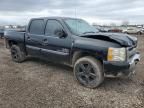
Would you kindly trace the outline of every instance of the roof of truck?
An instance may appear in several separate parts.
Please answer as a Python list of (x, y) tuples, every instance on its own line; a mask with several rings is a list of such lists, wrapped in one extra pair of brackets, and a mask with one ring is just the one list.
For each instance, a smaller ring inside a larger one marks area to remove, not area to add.
[(59, 19), (57, 20), (66, 19), (78, 19), (78, 18), (66, 17), (40, 17), (38, 18), (31, 18), (34, 19)]

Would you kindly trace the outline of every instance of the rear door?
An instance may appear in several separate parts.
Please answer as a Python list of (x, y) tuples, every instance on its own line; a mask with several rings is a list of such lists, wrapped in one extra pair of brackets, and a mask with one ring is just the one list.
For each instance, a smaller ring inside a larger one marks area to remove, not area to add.
[(72, 44), (71, 37), (67, 35), (68, 36), (61, 38), (63, 37), (59, 37), (56, 33), (57, 30), (60, 29), (61, 29), (67, 34), (64, 27), (61, 23), (60, 21), (52, 19), (49, 19), (46, 24), (45, 33), (45, 38), (42, 39), (45, 40), (45, 45), (44, 43), (42, 48), (41, 52), (42, 50), (42, 55), (46, 58), (52, 61), (59, 62), (69, 62), (70, 58), (70, 52)]
[(44, 35), (44, 30), (45, 26), (44, 21), (43, 19), (33, 19), (30, 24), (29, 27), (29, 28), (26, 34), (25, 39), (26, 45), (26, 49), (28, 53), (29, 54), (35, 56), (41, 56), (40, 49), (41, 51), (42, 43), (42, 39), (44, 38), (42, 38)]

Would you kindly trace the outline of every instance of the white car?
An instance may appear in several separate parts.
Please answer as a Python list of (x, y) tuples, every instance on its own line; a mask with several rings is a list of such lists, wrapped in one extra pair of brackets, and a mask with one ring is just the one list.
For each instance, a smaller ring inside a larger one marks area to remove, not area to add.
[(142, 31), (143, 34), (144, 32), (144, 28), (143, 27), (141, 31)]
[(126, 28), (128, 29), (123, 30), (123, 33), (132, 34), (140, 34), (141, 35), (142, 34), (142, 30), (138, 28), (132, 27), (130, 28)]

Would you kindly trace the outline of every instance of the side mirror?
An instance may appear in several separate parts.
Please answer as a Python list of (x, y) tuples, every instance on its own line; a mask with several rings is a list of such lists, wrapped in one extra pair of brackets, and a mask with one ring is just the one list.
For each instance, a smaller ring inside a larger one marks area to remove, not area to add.
[(59, 29), (58, 28), (55, 32), (56, 36), (61, 37), (59, 38), (64, 38), (68, 35), (63, 31), (65, 30)]

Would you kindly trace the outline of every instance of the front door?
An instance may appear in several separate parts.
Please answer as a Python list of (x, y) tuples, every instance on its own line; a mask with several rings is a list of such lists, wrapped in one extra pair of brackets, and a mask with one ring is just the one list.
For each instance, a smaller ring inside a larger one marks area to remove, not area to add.
[(42, 55), (46, 58), (51, 61), (58, 62), (69, 62), (70, 58), (70, 52), (72, 43), (71, 38), (71, 37), (67, 35), (67, 36), (62, 38), (57, 35), (56, 34), (56, 30), (60, 29), (63, 30), (64, 30), (63, 26), (62, 25), (59, 21), (51, 19), (52, 20), (48, 20), (46, 25), (45, 32), (45, 37), (43, 37), (44, 42), (43, 44), (43, 48), (41, 49)]

